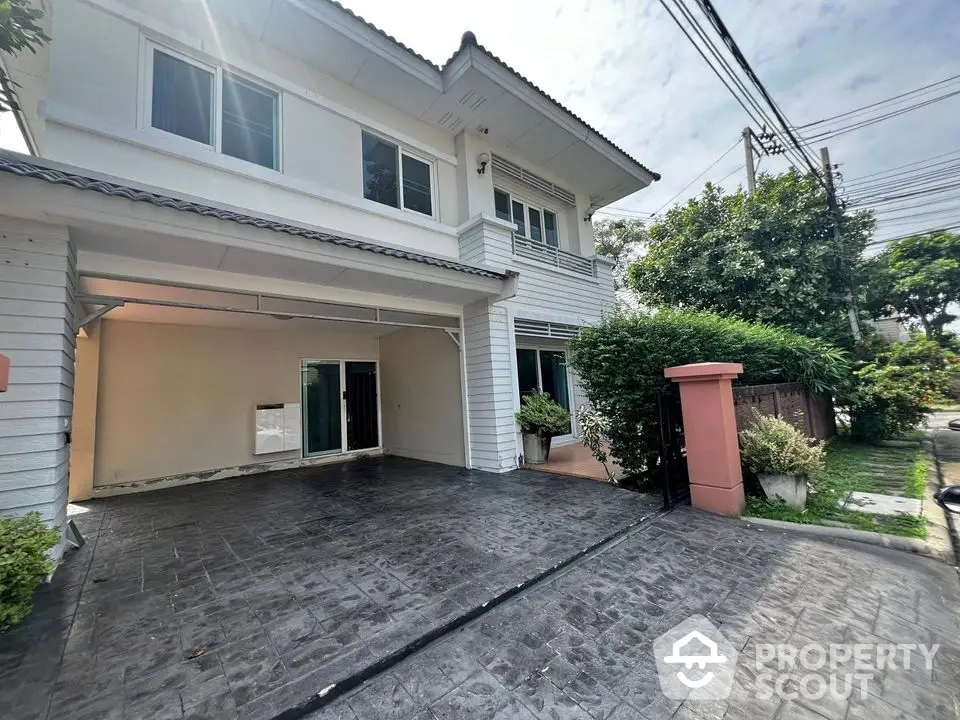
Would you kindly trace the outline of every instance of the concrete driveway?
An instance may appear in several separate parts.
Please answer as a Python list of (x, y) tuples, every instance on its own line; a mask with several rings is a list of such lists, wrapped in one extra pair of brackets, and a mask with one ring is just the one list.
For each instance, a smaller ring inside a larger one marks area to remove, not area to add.
[(183, 487), (84, 503), (76, 517), (88, 544), (62, 564), (51, 585), (39, 591), (35, 612), (20, 626), (0, 637), (0, 717), (26, 719), (273, 717), (332, 684), (389, 663), (389, 658), (458, 621), (659, 509), (659, 501), (598, 483), (524, 471), (497, 476), (392, 457)]
[[(314, 720), (396, 719), (651, 720), (957, 720), (960, 689), (960, 592), (956, 568), (926, 558), (860, 544), (812, 539), (799, 534), (760, 531), (741, 522), (678, 509), (637, 529), (431, 645), (310, 716)], [(661, 691), (652, 643), (660, 634), (696, 613), (707, 617), (739, 652), (729, 697), (712, 701), (668, 700)], [(820, 658), (818, 647), (827, 653), (835, 646), (835, 668)], [(922, 643), (929, 652), (939, 643), (930, 666), (918, 649)], [(912, 658), (910, 669), (904, 668), (904, 653)], [(844, 647), (852, 654), (843, 661)]]

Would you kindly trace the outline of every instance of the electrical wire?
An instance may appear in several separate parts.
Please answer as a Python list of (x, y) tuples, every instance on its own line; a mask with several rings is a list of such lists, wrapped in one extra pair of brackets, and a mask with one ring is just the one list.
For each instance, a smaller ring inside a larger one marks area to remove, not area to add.
[(820, 142), (871, 126), (878, 123), (931, 105), (946, 99), (960, 95), (960, 89), (935, 98), (873, 118), (857, 122), (848, 126), (826, 131), (815, 135), (803, 136), (807, 142)]
[(672, 203), (695, 183), (711, 170), (732, 152), (741, 143), (738, 139), (733, 145), (718, 158), (673, 196), (660, 207), (653, 215), (653, 217), (657, 216), (665, 208)]
[[(713, 56), (718, 59), (720, 69), (713, 63), (691, 34), (687, 27), (671, 9), (668, 0), (660, 0), (661, 4), (697, 51), (708, 66), (742, 107), (749, 118), (757, 127), (769, 125), (775, 128), (776, 124), (769, 116), (721, 54), (716, 46), (707, 36), (700, 24), (685, 5), (683, 0), (672, 0), (676, 8), (690, 24), (694, 31)], [(804, 164), (800, 155), (790, 154), (794, 163)], [(741, 91), (743, 98), (731, 85), (731, 81)], [(792, 148), (788, 139), (785, 148), (790, 152)], [(726, 76), (721, 72), (721, 68), (726, 72)]]
[(953, 155), (960, 154), (960, 149), (958, 149), (902, 165), (894, 167), (857, 177), (847, 182), (851, 184), (855, 184), (859, 182), (873, 177), (891, 174), (902, 169), (927, 163), (932, 160), (936, 160)]
[(746, 165), (742, 163), (741, 165), (729, 173), (717, 182), (718, 185), (724, 182), (730, 177), (735, 174), (745, 169)]
[(826, 184), (817, 167), (807, 154), (810, 150), (801, 141), (793, 131), (792, 126), (746, 59), (735, 40), (720, 17), (713, 4), (712, 0), (695, 0), (698, 4), (741, 68), (762, 96), (778, 120), (782, 130), (790, 140), (791, 145), (799, 151), (803, 157), (807, 166), (826, 188)]
[(960, 80), (960, 75), (955, 75), (945, 79), (923, 86), (914, 90), (903, 93), (848, 111), (833, 116), (794, 127), (797, 130), (805, 130), (819, 125), (826, 124), (845, 118), (862, 113), (865, 111), (899, 100), (905, 99), (913, 95), (922, 94), (930, 90), (955, 81)]

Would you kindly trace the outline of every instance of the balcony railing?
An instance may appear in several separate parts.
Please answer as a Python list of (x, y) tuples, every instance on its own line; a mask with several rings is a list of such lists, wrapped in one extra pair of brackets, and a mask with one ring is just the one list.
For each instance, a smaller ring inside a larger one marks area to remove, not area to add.
[(543, 243), (529, 240), (513, 234), (513, 251), (514, 255), (550, 264), (565, 270), (589, 277), (596, 277), (596, 271), (594, 261)]

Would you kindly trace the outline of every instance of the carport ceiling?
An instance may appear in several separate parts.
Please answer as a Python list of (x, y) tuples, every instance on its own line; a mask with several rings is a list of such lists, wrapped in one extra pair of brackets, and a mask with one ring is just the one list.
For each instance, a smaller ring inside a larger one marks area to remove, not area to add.
[(84, 307), (80, 317), (88, 316), (96, 310), (112, 304), (122, 303), (108, 311), (111, 320), (259, 329), (314, 329), (320, 326), (360, 331), (366, 334), (381, 335), (403, 327), (424, 327), (455, 331), (459, 328), (459, 318), (381, 308), (342, 304), (270, 295), (218, 290), (201, 287), (143, 282), (128, 279), (82, 275), (79, 282), (78, 302)]

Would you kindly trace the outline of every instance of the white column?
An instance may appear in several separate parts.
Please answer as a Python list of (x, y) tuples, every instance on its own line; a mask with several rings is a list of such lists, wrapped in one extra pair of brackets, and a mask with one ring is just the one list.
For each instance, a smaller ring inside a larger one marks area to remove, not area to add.
[(516, 390), (510, 353), (510, 334), (512, 330), (506, 309), (480, 301), (464, 308), (463, 350), (465, 354), (467, 397), (469, 419), (472, 468), (495, 472), (503, 472), (517, 468), (514, 410), (514, 397)]
[(0, 395), (0, 515), (24, 514), (35, 510), (52, 526), (63, 527), (66, 516), (70, 448), (66, 435), (72, 410), (75, 348), (74, 305), (76, 282), (76, 255), (67, 228), (0, 216), (0, 346), (11, 361), (8, 391)]

